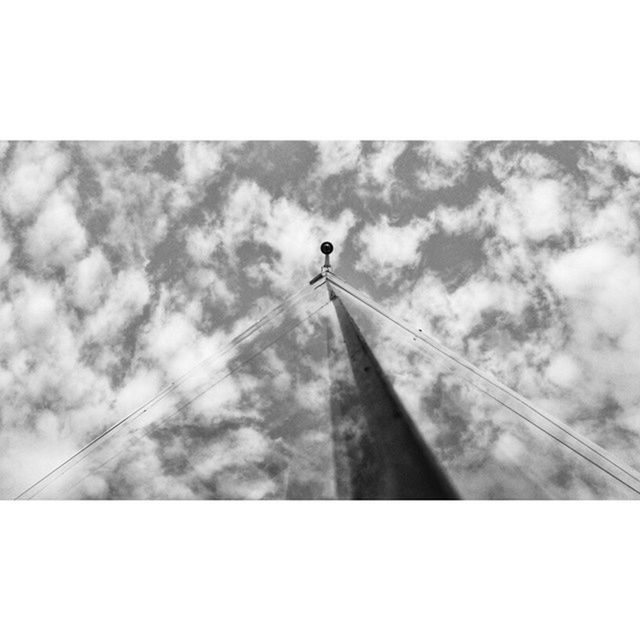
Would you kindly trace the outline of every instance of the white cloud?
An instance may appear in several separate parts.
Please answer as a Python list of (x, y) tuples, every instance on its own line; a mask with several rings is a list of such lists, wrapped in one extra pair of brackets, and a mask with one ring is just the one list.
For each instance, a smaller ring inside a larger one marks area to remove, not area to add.
[(218, 491), (222, 498), (231, 499), (240, 499), (257, 500), (266, 498), (272, 496), (277, 488), (276, 483), (263, 472), (253, 469), (249, 473), (245, 470), (241, 470), (222, 472), (216, 479)]
[(220, 471), (230, 467), (254, 464), (263, 460), (270, 450), (270, 442), (256, 429), (249, 427), (242, 427), (228, 433), (215, 443), (205, 461), (198, 465), (197, 470), (201, 476), (208, 477)]
[[(573, 251), (560, 257), (549, 265), (548, 274), (550, 281), (559, 292), (580, 306), (584, 312), (588, 309), (589, 316), (588, 320), (593, 330), (614, 338), (620, 338), (629, 333), (640, 337), (640, 329), (637, 325), (637, 310), (640, 306), (640, 263), (637, 256), (626, 254), (610, 243), (598, 242)], [(629, 338), (633, 343), (637, 340)], [(640, 341), (636, 342), (640, 348)]]
[(436, 275), (426, 272), (414, 282), (400, 288), (394, 296), (393, 307), (396, 314), (411, 321), (417, 327), (421, 327), (428, 333), (435, 335), (449, 347), (461, 351), (465, 349), (464, 341), (481, 322), (484, 313), (494, 311), (510, 314), (516, 317), (521, 313), (528, 301), (527, 291), (520, 287), (514, 287), (510, 279), (500, 280), (487, 277), (486, 273), (480, 272), (452, 292), (448, 291), (444, 285)]
[(528, 147), (507, 142), (503, 142), (480, 149), (474, 161), (479, 168), (490, 171), (498, 182), (502, 183), (511, 178), (523, 178), (538, 179), (558, 177), (562, 172), (560, 165), (554, 159)]
[(193, 185), (210, 179), (220, 170), (222, 163), (222, 148), (220, 144), (207, 142), (185, 142), (180, 145), (180, 152), (183, 165), (183, 172), (186, 180), (189, 185)]
[(91, 311), (103, 300), (112, 281), (113, 277), (110, 265), (102, 252), (98, 247), (94, 247), (89, 254), (74, 266), (70, 280), (70, 294), (75, 304), (84, 310)]
[(153, 159), (154, 143), (112, 143), (104, 146), (100, 144), (86, 144), (81, 147), (83, 161), (95, 175), (99, 196), (87, 204), (107, 228), (100, 232), (100, 246), (111, 256), (117, 256), (126, 266), (138, 265), (148, 260), (157, 244), (164, 240), (173, 220), (180, 217), (191, 204), (183, 180), (173, 182), (156, 172), (147, 170)]
[[(127, 415), (152, 398), (159, 392), (163, 385), (157, 371), (145, 368), (138, 368), (126, 379), (118, 390), (117, 397), (114, 404), (115, 408), (113, 415), (116, 419)], [(148, 421), (146, 416), (144, 422)]]
[(428, 215), (436, 227), (451, 235), (472, 234), (477, 237), (481, 237), (491, 230), (495, 229), (501, 210), (504, 206), (504, 199), (497, 197), (496, 192), (490, 189), (483, 189), (473, 203), (469, 206), (461, 209), (456, 207), (439, 205)]
[[(591, 412), (592, 418), (586, 422), (592, 430), (592, 437), (608, 438), (597, 415), (609, 398), (613, 398), (628, 412), (629, 407), (640, 405), (640, 327), (637, 321), (637, 310), (640, 306), (640, 261), (637, 255), (629, 254), (607, 241), (599, 241), (580, 248), (559, 257), (548, 266), (549, 281), (563, 298), (565, 315), (569, 332), (566, 350), (579, 356), (581, 364), (579, 377), (576, 384), (568, 391), (566, 401), (575, 413), (583, 414)], [(631, 431), (638, 431), (638, 422), (632, 419), (621, 424)], [(617, 452), (625, 456), (625, 446)], [(607, 446), (616, 446), (614, 442)]]
[(342, 211), (337, 218), (327, 220), (316, 214), (312, 214), (289, 200), (281, 199), (275, 202), (266, 223), (262, 237), (278, 255), (278, 261), (273, 265), (272, 278), (273, 284), (283, 291), (290, 290), (314, 269), (314, 258), (318, 271), (321, 264), (320, 243), (329, 237), (337, 248), (331, 258), (338, 260), (340, 251), (349, 230), (355, 222), (354, 214), (348, 209)]
[(361, 163), (361, 169), (359, 174), (360, 182), (364, 185), (371, 183), (381, 188), (384, 195), (388, 197), (395, 181), (395, 173), (394, 166), (396, 161), (407, 147), (407, 142), (380, 142), (374, 144), (374, 152), (366, 156)]
[(156, 310), (156, 315), (152, 323), (152, 327), (147, 336), (147, 353), (155, 358), (169, 374), (171, 378), (177, 378), (194, 364), (207, 354), (202, 354), (200, 358), (194, 358), (192, 354), (197, 350), (199, 334), (192, 321), (184, 314), (179, 312), (165, 312), (160, 305)]
[(378, 277), (387, 278), (394, 276), (399, 277), (401, 268), (408, 266), (416, 266), (420, 257), (419, 248), (421, 243), (426, 240), (433, 230), (433, 223), (423, 219), (416, 219), (405, 225), (391, 225), (387, 219), (383, 218), (379, 222), (365, 226), (361, 231), (358, 237), (358, 257), (357, 268)]
[[(162, 288), (158, 302), (154, 307), (152, 316), (141, 335), (145, 356), (150, 359), (157, 370), (163, 373), (168, 382), (180, 377), (205, 358), (218, 353), (225, 347), (230, 338), (224, 331), (218, 331), (206, 336), (198, 327), (198, 314), (192, 312), (178, 301), (174, 300), (170, 290)], [(206, 380), (202, 379), (211, 373), (211, 369), (207, 368), (198, 373), (193, 380), (189, 382), (188, 388), (193, 388)], [(211, 366), (219, 361), (214, 359)], [(224, 367), (224, 361), (220, 363)]]
[(15, 309), (14, 321), (19, 321), (18, 326), (30, 342), (37, 342), (42, 336), (46, 337), (55, 329), (57, 314), (57, 295), (55, 289), (48, 285), (25, 278), (21, 281), (15, 283), (19, 290), (14, 299)]
[(124, 329), (129, 322), (138, 316), (149, 301), (151, 291), (143, 270), (131, 268), (119, 273), (105, 301), (86, 321), (87, 335), (94, 340), (102, 340), (109, 342), (114, 339), (121, 340), (118, 334)]
[(546, 375), (550, 381), (559, 386), (564, 388), (571, 387), (579, 378), (580, 372), (577, 361), (569, 355), (565, 353), (560, 353), (553, 357), (546, 371)]
[(55, 192), (49, 199), (34, 224), (27, 230), (25, 238), (25, 250), (38, 268), (46, 267), (68, 266), (78, 255), (82, 253), (86, 245), (86, 234), (84, 229), (77, 219), (72, 199), (65, 189)]
[(469, 142), (467, 141), (435, 141), (431, 143), (431, 152), (443, 163), (447, 165), (455, 165), (464, 161), (468, 154)]
[[(217, 237), (225, 248), (230, 259), (234, 261), (236, 268), (242, 268), (245, 274), (253, 274), (257, 281), (267, 280), (280, 292), (290, 291), (308, 278), (314, 267), (314, 255), (318, 271), (321, 264), (321, 256), (318, 249), (321, 242), (330, 238), (336, 247), (334, 257), (338, 255), (342, 244), (355, 221), (353, 213), (346, 208), (335, 218), (323, 217), (319, 212), (311, 213), (294, 201), (284, 198), (272, 201), (268, 193), (252, 182), (243, 181), (233, 190), (211, 237)], [(242, 243), (265, 244), (272, 250), (275, 256), (273, 262), (250, 266), (238, 264), (235, 253)]]
[(51, 410), (46, 410), (39, 414), (35, 424), (37, 431), (47, 439), (52, 440), (59, 435), (60, 426), (59, 421), (55, 414)]
[[(560, 235), (567, 228), (568, 218), (563, 205), (563, 185), (555, 180), (530, 180), (514, 178), (507, 181), (507, 200), (514, 209), (516, 214), (521, 222), (522, 230), (526, 237), (534, 241), (541, 241), (551, 237)], [(504, 215), (510, 215), (508, 209)]]
[(209, 268), (196, 268), (190, 271), (187, 277), (190, 284), (195, 287), (197, 291), (197, 295), (206, 295), (208, 299), (217, 304), (231, 305), (237, 300), (237, 295), (230, 287), (225, 280), (216, 269), (215, 265)]
[(418, 149), (418, 153), (424, 161), (424, 168), (419, 171), (418, 178), (424, 189), (433, 190), (453, 186), (464, 174), (469, 154), (469, 143), (457, 141), (435, 141), (433, 142), (426, 142)]
[(16, 150), (0, 193), (0, 203), (11, 216), (26, 218), (31, 217), (42, 200), (55, 188), (57, 182), (66, 171), (68, 167), (68, 159), (55, 143), (36, 142), (38, 143), (18, 143)]
[(186, 236), (186, 246), (187, 252), (197, 264), (205, 264), (209, 262), (213, 253), (222, 243), (222, 239), (219, 232), (215, 230), (206, 230), (199, 227), (190, 230)]
[[(621, 184), (612, 174), (614, 145), (591, 146), (591, 157), (578, 160), (585, 179), (578, 183), (553, 161), (535, 152), (507, 152), (507, 148), (493, 147), (490, 166), (506, 188), (504, 195), (486, 188), (471, 206), (460, 210), (453, 207), (439, 207), (433, 214), (439, 226), (450, 233), (485, 233), (483, 244), (485, 263), (471, 279), (451, 293), (434, 278), (422, 277), (414, 287), (397, 292), (397, 308), (419, 326), (424, 316), (437, 321), (426, 329), (541, 405), (590, 436), (614, 448), (598, 413), (612, 395), (624, 408), (639, 402), (640, 374), (640, 332), (635, 328), (634, 311), (640, 304), (637, 209), (633, 179)], [(523, 333), (524, 337), (512, 338), (506, 329), (480, 325), (483, 311), (495, 310), (508, 315), (510, 325), (523, 329), (522, 312), (534, 309), (538, 320)], [(567, 232), (578, 249), (544, 248), (529, 243), (552, 238), (567, 240)], [(633, 412), (620, 412), (617, 423), (632, 431), (638, 428)], [(478, 328), (477, 336), (463, 341), (463, 337)], [(404, 309), (402, 300), (411, 300), (410, 308)]]
[[(69, 315), (62, 287), (55, 282), (36, 280), (19, 274), (12, 278), (8, 300), (0, 305), (0, 324), (4, 341), (0, 351), (5, 359), (6, 371), (0, 420), (4, 426), (3, 454), (6, 458), (5, 476), (0, 478), (0, 493), (13, 492), (13, 483), (33, 481), (39, 472), (45, 473), (73, 451), (103, 424), (107, 415), (110, 386), (106, 377), (93, 362), (90, 369), (81, 359), (82, 332), (73, 315)], [(26, 471), (20, 467), (27, 463), (32, 464)]]
[(625, 141), (617, 144), (616, 149), (616, 155), (619, 163), (625, 167), (630, 172), (640, 175), (640, 142), (636, 141)]
[(316, 143), (319, 153), (319, 162), (318, 171), (321, 176), (326, 177), (338, 174), (344, 171), (351, 171), (357, 168), (361, 150), (361, 145), (359, 141), (320, 141)]
[(581, 207), (577, 209), (581, 215), (576, 217), (576, 224), (573, 230), (578, 237), (586, 244), (603, 240), (609, 240), (617, 246), (627, 246), (631, 252), (640, 240), (640, 229), (634, 218), (634, 207), (633, 196), (629, 197), (625, 194), (620, 194), (619, 196), (611, 199), (605, 204), (594, 209), (587, 207)]

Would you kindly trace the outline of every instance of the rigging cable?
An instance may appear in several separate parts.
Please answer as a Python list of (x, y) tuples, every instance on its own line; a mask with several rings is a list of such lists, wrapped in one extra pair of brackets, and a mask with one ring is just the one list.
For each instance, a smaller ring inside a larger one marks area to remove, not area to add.
[[(628, 483), (628, 482), (594, 460), (559, 437), (519, 411), (468, 377), (462, 379), (468, 384), (490, 398), (547, 435), (568, 449), (607, 474), (634, 492), (640, 494), (640, 489)], [(429, 357), (433, 355), (422, 348), (418, 347), (419, 351)], [(601, 456), (614, 466), (617, 466), (614, 461), (605, 456)]]
[[(612, 459), (596, 445), (578, 435), (569, 427), (538, 409), (522, 396), (497, 380), (493, 380), (478, 368), (463, 359), (422, 332), (418, 332), (390, 315), (380, 307), (376, 303), (331, 272), (327, 277), (330, 282), (352, 297), (416, 338), (420, 340), (439, 353), (512, 398), (581, 444), (592, 452), (629, 477), (640, 486), (640, 479), (635, 472)], [(625, 481), (613, 473), (605, 469), (595, 461), (576, 450), (532, 420), (524, 416), (508, 405), (477, 385), (473, 385), (503, 405), (575, 452), (627, 486), (633, 489), (636, 493), (640, 493), (640, 489), (632, 487)]]
[(298, 304), (306, 296), (324, 284), (324, 280), (320, 284), (312, 288), (306, 285), (287, 297), (281, 302), (236, 336), (221, 350), (207, 356), (175, 380), (166, 385), (154, 396), (143, 403), (135, 409), (102, 432), (85, 445), (31, 485), (19, 493), (14, 499), (20, 499), (63, 467), (126, 423), (136, 419), (145, 413), (170, 393), (183, 384), (185, 380), (206, 363), (212, 360), (219, 360), (225, 355), (237, 348), (243, 342), (269, 322), (273, 321), (278, 315), (289, 307), (295, 306), (293, 301), (299, 298), (295, 303)]
[[(328, 305), (329, 301), (324, 303), (302, 318), (291, 324), (288, 328), (249, 357), (242, 361), (232, 368), (221, 378), (210, 384), (186, 401), (171, 414), (156, 424), (152, 423), (141, 430), (142, 434), (127, 441), (126, 445), (139, 440), (177, 416), (182, 411), (211, 389), (262, 353), (310, 317)], [(101, 434), (100, 438), (96, 438), (37, 481), (14, 499), (20, 499), (30, 494), (26, 499), (31, 499), (35, 497), (59, 478), (75, 467), (94, 452), (89, 448), (98, 443), (101, 438), (113, 431), (114, 427)], [(72, 488), (119, 455), (122, 448), (96, 468), (92, 470), (71, 487)], [(123, 421), (118, 421), (117, 426), (123, 425)], [(323, 285), (324, 281), (314, 289), (314, 290)], [(58, 471), (62, 473), (53, 477)], [(81, 456), (82, 452), (86, 455)]]

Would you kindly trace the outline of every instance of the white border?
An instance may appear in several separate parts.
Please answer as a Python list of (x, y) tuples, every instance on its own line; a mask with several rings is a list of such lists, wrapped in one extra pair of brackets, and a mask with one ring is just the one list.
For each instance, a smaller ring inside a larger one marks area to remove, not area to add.
[(413, 638), (580, 638), (627, 637), (637, 628), (635, 579), (640, 569), (640, 557), (635, 551), (640, 517), (633, 503), (325, 503), (143, 502), (95, 503), (2, 503), (0, 600), (3, 604), (3, 628), (7, 638), (178, 638)]
[(633, 3), (610, 0), (605, 5), (587, 0), (577, 3), (542, 0), (527, 2), (449, 0), (440, 4), (400, 0), (390, 3), (373, 0), (365, 3), (330, 0), (306, 3), (283, 0), (218, 3), (185, 0), (180, 3), (113, 0), (107, 4), (62, 0), (54, 3), (30, 0), (2, 8), (0, 138), (109, 139), (617, 139), (640, 138), (637, 68), (637, 16)]
[[(124, 2), (94, 3), (62, 0), (14, 3), (1, 9), (0, 139), (434, 139), (640, 139), (637, 85), (637, 20), (633, 3), (494, 2), (406, 2), (244, 2)], [(453, 638), (628, 637), (635, 628), (638, 512), (632, 503), (515, 503), (413, 504), (60, 503), (0, 504), (0, 596), (3, 634), (9, 638), (212, 637), (233, 638), (420, 637)]]

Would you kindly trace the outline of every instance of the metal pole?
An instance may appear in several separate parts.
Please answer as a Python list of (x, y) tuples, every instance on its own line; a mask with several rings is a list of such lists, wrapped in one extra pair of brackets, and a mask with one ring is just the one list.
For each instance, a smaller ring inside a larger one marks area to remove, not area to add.
[(337, 316), (352, 375), (351, 381), (334, 373), (340, 353), (337, 343), (330, 344), (330, 368), (332, 373), (331, 408), (336, 466), (336, 483), (339, 498), (364, 499), (458, 499), (458, 494), (429, 448), (389, 382), (354, 320), (329, 283), (327, 283)]

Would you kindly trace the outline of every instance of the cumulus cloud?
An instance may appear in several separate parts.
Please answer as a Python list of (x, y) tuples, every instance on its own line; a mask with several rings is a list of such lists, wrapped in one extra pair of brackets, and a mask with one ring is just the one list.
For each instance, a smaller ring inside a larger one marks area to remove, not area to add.
[[(264, 240), (280, 256), (273, 273), (273, 282), (282, 290), (289, 288), (305, 274), (309, 272), (310, 263), (309, 246), (319, 246), (321, 241), (327, 237), (334, 239), (338, 248), (342, 245), (355, 220), (351, 210), (344, 209), (336, 219), (324, 220), (317, 215), (312, 214), (296, 204), (281, 198), (272, 207), (270, 219), (265, 228)], [(313, 245), (308, 241), (312, 239)]]
[(94, 247), (87, 256), (75, 264), (70, 279), (70, 294), (74, 304), (86, 311), (92, 311), (104, 299), (113, 280), (113, 276), (110, 264), (99, 247)]
[(152, 324), (146, 337), (148, 342), (147, 353), (155, 358), (169, 374), (170, 378), (175, 378), (195, 364), (202, 358), (195, 355), (199, 348), (198, 342), (201, 337), (193, 322), (186, 314), (176, 311), (172, 311), (161, 306), (156, 309)]
[(199, 465), (197, 471), (202, 475), (207, 476), (227, 468), (237, 466), (243, 466), (247, 464), (253, 464), (262, 460), (268, 452), (270, 447), (269, 441), (258, 431), (250, 427), (244, 427), (227, 434), (216, 443), (207, 459)]
[(461, 141), (436, 141), (424, 143), (417, 151), (424, 161), (418, 172), (418, 178), (422, 186), (428, 190), (435, 190), (453, 185), (463, 176), (469, 156), (469, 143)]
[(222, 162), (222, 147), (219, 143), (197, 142), (187, 142), (180, 146), (184, 174), (187, 184), (192, 185), (211, 178), (220, 169)]
[[(453, 287), (433, 266), (428, 273), (405, 273), (385, 306), (432, 334), (554, 414), (628, 461), (630, 441), (638, 447), (637, 339), (633, 309), (637, 308), (638, 255), (637, 250), (638, 210), (634, 195), (638, 183), (616, 179), (614, 169), (619, 162), (616, 143), (583, 147), (575, 160), (588, 179), (578, 180), (551, 154), (552, 148), (527, 150), (525, 145), (495, 145), (483, 148), (473, 161), (499, 178), (502, 190), (483, 188), (473, 203), (462, 207), (438, 205), (429, 215), (440, 241), (471, 236), (482, 248), (483, 259)], [(406, 398), (416, 397), (416, 386)], [(625, 436), (616, 441), (615, 431)], [(588, 495), (588, 486), (579, 490)]]
[(637, 385), (640, 380), (640, 329), (637, 322), (636, 312), (640, 303), (640, 262), (637, 255), (630, 255), (607, 242), (598, 242), (583, 247), (560, 257), (549, 265), (549, 279), (558, 292), (565, 297), (572, 328), (571, 337), (575, 349), (590, 368), (605, 373), (610, 385), (599, 384), (599, 397), (612, 394), (624, 403), (638, 401)]
[(88, 435), (103, 424), (108, 413), (109, 382), (102, 372), (83, 363), (77, 336), (81, 334), (76, 321), (69, 315), (61, 285), (16, 274), (2, 306), (2, 327), (5, 340), (2, 353), (5, 384), (3, 391), (2, 421), (5, 428), (2, 433), (3, 469), (0, 475), (0, 493), (6, 497), (7, 491), (14, 490), (21, 479), (31, 481), (57, 464), (64, 455), (70, 455)]
[(82, 225), (78, 222), (73, 201), (67, 189), (62, 189), (57, 191), (49, 198), (35, 222), (25, 233), (25, 250), (37, 268), (67, 266), (74, 261), (77, 256), (82, 253), (86, 245), (86, 234)]
[(565, 353), (561, 353), (556, 355), (552, 358), (546, 371), (546, 374), (551, 382), (561, 387), (565, 388), (570, 387), (578, 380), (580, 372), (579, 366), (575, 359)]
[(153, 170), (155, 155), (164, 152), (153, 143), (146, 145), (139, 143), (93, 143), (80, 146), (78, 151), (82, 159), (80, 164), (91, 179), (79, 184), (79, 189), (83, 190), (86, 201), (83, 218), (89, 221), (98, 236), (103, 251), (125, 265), (135, 265), (150, 259), (155, 247), (165, 239), (173, 219), (181, 217), (191, 204), (184, 180), (171, 180), (159, 172)]
[[(209, 256), (217, 246), (223, 246), (237, 269), (242, 269), (257, 282), (268, 282), (280, 293), (289, 290), (306, 277), (314, 266), (310, 253), (315, 252), (322, 241), (329, 237), (340, 248), (355, 221), (353, 213), (347, 208), (336, 217), (328, 219), (317, 212), (310, 212), (299, 204), (287, 198), (273, 198), (253, 181), (242, 181), (233, 189), (220, 216), (213, 221), (207, 231), (191, 233), (188, 240), (189, 251), (199, 259)], [(251, 264), (239, 265), (238, 251), (244, 246), (265, 247), (270, 252)]]
[(580, 211), (583, 215), (575, 216), (577, 224), (574, 232), (582, 243), (588, 243), (608, 240), (618, 247), (628, 247), (631, 251), (639, 239), (640, 229), (636, 221), (636, 213), (632, 194), (620, 194), (608, 201), (604, 205)]
[(400, 277), (402, 268), (416, 266), (420, 256), (419, 248), (421, 244), (433, 230), (433, 223), (423, 219), (413, 220), (405, 225), (391, 225), (387, 219), (383, 218), (379, 222), (365, 226), (360, 232), (358, 239), (359, 251), (359, 259), (356, 266), (360, 269), (386, 278), (394, 276)]
[(386, 142), (374, 143), (374, 147), (373, 152), (369, 153), (363, 160), (361, 169), (359, 173), (359, 179), (363, 187), (373, 186), (381, 190), (383, 195), (388, 198), (395, 183), (395, 164), (399, 157), (403, 154), (407, 147), (407, 142), (392, 141)]
[(516, 226), (510, 226), (509, 230), (510, 236), (520, 231), (524, 233), (525, 237), (534, 241), (541, 241), (551, 237), (560, 235), (567, 227), (569, 220), (563, 205), (563, 185), (555, 180), (523, 180), (514, 178), (506, 182), (507, 194), (507, 202), (511, 205), (509, 209), (503, 212), (504, 217), (517, 216), (519, 220)]
[(55, 328), (58, 291), (57, 287), (26, 278), (22, 278), (14, 282), (15, 292), (13, 299), (16, 311), (15, 321), (19, 320), (19, 328), (29, 340), (36, 342), (40, 337), (49, 335)]
[(47, 195), (54, 189), (58, 181), (66, 172), (69, 162), (67, 156), (56, 143), (40, 143), (18, 143), (6, 175), (3, 186), (0, 192), (0, 202), (5, 211), (11, 216), (23, 219), (33, 216), (38, 206)]
[(361, 145), (359, 141), (322, 141), (317, 143), (319, 155), (319, 161), (318, 171), (322, 177), (327, 177), (339, 174), (344, 171), (352, 171), (356, 169), (361, 152)]
[(110, 340), (125, 328), (128, 323), (139, 315), (149, 300), (150, 294), (150, 288), (143, 270), (137, 269), (129, 269), (118, 274), (103, 305), (92, 315), (87, 320), (87, 333), (93, 340)]
[[(637, 143), (490, 143), (320, 142), (315, 153), (299, 153), (296, 179), (274, 180), (272, 166), (296, 150), (293, 144), (262, 160), (242, 146), (198, 143), (15, 143), (3, 146), (0, 241), (0, 421), (0, 491), (7, 496), (45, 472), (107, 426), (225, 344), (237, 330), (246, 327), (255, 309), (265, 310), (309, 280), (320, 265), (319, 242), (330, 239), (337, 248), (331, 259), (336, 271), (394, 311), (621, 456), (637, 450), (640, 434), (640, 338), (635, 317), (640, 303), (639, 204), (637, 194), (640, 185)], [(204, 369), (122, 437), (123, 455), (77, 484), (78, 495), (86, 497), (198, 497), (265, 498), (286, 495), (331, 495), (325, 380), (318, 372), (318, 360), (326, 357), (325, 335), (312, 321), (228, 377), (231, 360)], [(486, 464), (486, 451), (500, 468), (526, 460), (533, 445), (505, 427), (511, 418), (416, 356), (393, 340), (387, 342), (385, 356), (412, 411), (422, 416), (428, 405), (439, 452), (469, 466)], [(215, 379), (215, 392), (203, 394), (167, 426), (153, 423)], [(480, 496), (498, 490), (488, 465), (484, 476), (469, 472)], [(314, 452), (314, 464), (294, 455), (295, 444)], [(557, 462), (530, 471), (529, 475), (552, 473)], [(591, 489), (573, 478), (573, 490), (587, 496)], [(509, 476), (518, 488), (529, 480)]]
[(617, 161), (629, 171), (637, 175), (640, 175), (640, 142), (634, 141), (627, 141), (616, 144), (616, 151)]
[(467, 157), (469, 145), (469, 141), (435, 141), (430, 144), (431, 153), (437, 157), (443, 164), (452, 165), (460, 163)]
[(194, 228), (187, 233), (186, 240), (186, 249), (188, 253), (196, 263), (201, 264), (207, 263), (216, 249), (222, 245), (222, 238), (219, 232), (214, 229), (208, 232), (200, 228)]

